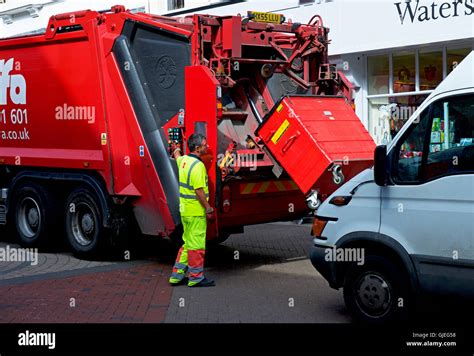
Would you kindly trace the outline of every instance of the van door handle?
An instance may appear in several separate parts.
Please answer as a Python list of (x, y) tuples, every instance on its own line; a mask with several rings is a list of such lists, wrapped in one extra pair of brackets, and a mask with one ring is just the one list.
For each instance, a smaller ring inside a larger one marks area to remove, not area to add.
[(295, 141), (300, 135), (300, 134), (298, 131), (297, 133), (289, 138), (288, 139), (284, 145), (281, 150), (283, 155), (284, 154), (285, 154), (293, 144)]

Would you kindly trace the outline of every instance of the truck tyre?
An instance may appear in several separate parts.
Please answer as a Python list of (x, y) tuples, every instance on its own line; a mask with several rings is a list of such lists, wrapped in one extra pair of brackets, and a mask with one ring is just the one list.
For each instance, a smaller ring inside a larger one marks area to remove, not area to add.
[(393, 262), (386, 258), (377, 256), (370, 255), (365, 258), (365, 262), (362, 266), (356, 265), (351, 266), (347, 272), (344, 283), (343, 292), (345, 303), (350, 313), (357, 322), (365, 324), (380, 325), (408, 319), (412, 300), (408, 279), (400, 271)]
[(32, 182), (25, 182), (16, 189), (13, 199), (13, 206), (15, 226), (20, 245), (25, 248), (40, 247), (46, 246), (54, 237), (54, 227), (58, 217), (58, 203), (50, 192), (43, 187)]
[(103, 252), (109, 239), (110, 230), (103, 226), (103, 212), (96, 196), (89, 189), (83, 188), (78, 188), (71, 193), (68, 198), (66, 204), (65, 219), (67, 239), (75, 255), (81, 258), (93, 259)]

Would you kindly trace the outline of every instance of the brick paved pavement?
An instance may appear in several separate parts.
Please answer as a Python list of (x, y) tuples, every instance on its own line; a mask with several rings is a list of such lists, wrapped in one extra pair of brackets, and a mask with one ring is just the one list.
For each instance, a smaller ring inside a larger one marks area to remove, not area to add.
[(50, 273), (46, 275), (10, 280), (11, 284), (0, 285), (0, 322), (13, 322), (17, 323), (32, 322), (61, 322), (70, 323), (97, 322), (160, 322), (164, 320), (171, 295), (171, 287), (167, 284), (168, 274), (168, 267), (151, 262), (143, 263), (119, 263), (113, 267), (91, 268), (80, 271), (80, 275), (64, 276), (65, 272)]
[(223, 244), (208, 250), (205, 274), (215, 279), (218, 287), (211, 288), (191, 289), (184, 286), (175, 288), (165, 322), (260, 323), (286, 322), (293, 323), (323, 322), (334, 323), (344, 323), (350, 321), (342, 299), (342, 292), (330, 289), (326, 281), (317, 272), (308, 260), (308, 253), (312, 242), (308, 225), (296, 225), (289, 223), (279, 223), (246, 227), (243, 234), (234, 235)]
[[(38, 255), (38, 262), (35, 266), (30, 262), (10, 262), (0, 261), (0, 322), (30, 323), (53, 322), (77, 323), (90, 322), (101, 323), (110, 322), (114, 323), (127, 322), (160, 322), (164, 320), (171, 295), (172, 289), (167, 283), (170, 263), (168, 256), (170, 247), (162, 242), (155, 242), (143, 257), (142, 251), (136, 251), (139, 255), (131, 261), (90, 261), (77, 259), (70, 253), (64, 251), (64, 246), (50, 249), (46, 252), (41, 251)], [(11, 242), (11, 238), (2, 234), (5, 230), (0, 229), (0, 239), (8, 242), (0, 242), (0, 249), (20, 247)], [(143, 242), (143, 249), (148, 249), (148, 242)], [(158, 249), (161, 253), (154, 253), (153, 249)]]
[(112, 261), (100, 262), (78, 260), (65, 251), (41, 253), (37, 267), (26, 263), (0, 263), (0, 322), (163, 322), (348, 322), (348, 318), (340, 292), (331, 290), (311, 265), (307, 257), (311, 241), (308, 225), (297, 225), (289, 223), (279, 223), (247, 227), (244, 234), (233, 235), (225, 244), (208, 248), (206, 259), (206, 273), (217, 280), (217, 288), (192, 289), (185, 286), (172, 288), (166, 283), (176, 254), (169, 242), (153, 240), (143, 244), (133, 261), (125, 262)]
[[(66, 271), (85, 270), (83, 269), (113, 265), (113, 262), (103, 262), (82, 260), (75, 258), (70, 254), (66, 253), (46, 253), (42, 252), (37, 255), (38, 260), (37, 261), (11, 262), (0, 262), (0, 285), (2, 285), (2, 281), (17, 278), (45, 274), (49, 274), (57, 272)], [(7, 251), (7, 248), (14, 249), (19, 249), (20, 247), (16, 244), (0, 242), (0, 249)]]
[[(40, 254), (37, 267), (26, 263), (0, 262), (0, 323), (60, 322), (73, 323), (83, 322), (110, 323), (182, 323), (272, 323), (276, 322), (307, 323), (343, 323), (350, 322), (343, 300), (341, 291), (332, 290), (307, 259), (311, 243), (308, 225), (279, 223), (246, 227), (243, 234), (233, 235), (225, 244), (208, 248), (206, 259), (206, 274), (216, 279), (218, 287), (212, 288), (191, 289), (185, 286), (170, 287), (167, 282), (176, 252), (168, 241), (155, 239), (143, 242), (140, 249), (132, 253), (132, 262), (114, 261), (99, 262), (78, 260), (69, 253), (60, 250)], [(441, 302), (421, 304), (420, 319), (433, 321), (456, 319), (461, 316), (468, 321), (470, 302), (466, 308), (461, 302)]]

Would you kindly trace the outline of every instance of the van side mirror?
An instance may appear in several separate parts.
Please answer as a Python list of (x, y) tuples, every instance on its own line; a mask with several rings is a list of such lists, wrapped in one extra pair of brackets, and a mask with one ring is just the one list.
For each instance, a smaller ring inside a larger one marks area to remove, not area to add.
[(386, 145), (380, 145), (375, 148), (374, 157), (374, 177), (375, 183), (379, 186), (385, 186), (387, 183), (387, 172), (386, 168), (387, 154), (387, 149)]

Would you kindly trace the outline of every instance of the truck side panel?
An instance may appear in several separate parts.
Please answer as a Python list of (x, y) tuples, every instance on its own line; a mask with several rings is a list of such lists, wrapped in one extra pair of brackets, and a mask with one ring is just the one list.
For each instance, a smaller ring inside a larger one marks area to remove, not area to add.
[(85, 36), (71, 40), (57, 40), (49, 43), (38, 41), (27, 47), (3, 48), (0, 60), (13, 63), (13, 69), (10, 73), (11, 77), (18, 75), (24, 77), (25, 87), (17, 90), (24, 90), (24, 102), (16, 103), (12, 100), (11, 95), (7, 96), (6, 105), (2, 105), (2, 118), (0, 118), (0, 156), (5, 159), (4, 163), (19, 166), (39, 166), (83, 169), (86, 168), (101, 171), (105, 171), (108, 154), (106, 143), (102, 139), (102, 134), (107, 132), (105, 121), (98, 71), (92, 43)]
[[(53, 37), (37, 36), (6, 41), (0, 56), (0, 61), (12, 68), (8, 73), (14, 85), (23, 78), (25, 84), (10, 95), (10, 88), (6, 85), (6, 104), (0, 107), (0, 164), (14, 167), (17, 172), (34, 167), (38, 170), (97, 172), (105, 179), (108, 194), (132, 198), (131, 203), (142, 233), (154, 235), (166, 235), (172, 232), (179, 223), (179, 208), (176, 169), (173, 161), (162, 158), (168, 155), (159, 124), (161, 117), (167, 118), (175, 107), (184, 107), (184, 93), (175, 100), (167, 100), (162, 93), (154, 91), (152, 96), (148, 91), (145, 99), (137, 95), (146, 84), (147, 79), (138, 73), (143, 68), (138, 68), (134, 82), (128, 82), (121, 72), (126, 62), (138, 67), (143, 64), (135, 58), (120, 62), (113, 53), (107, 53), (105, 48), (112, 39), (117, 46), (121, 38), (102, 31), (95, 19), (85, 21), (80, 29), (66, 33), (56, 33)], [(155, 46), (150, 36), (143, 38), (129, 27), (129, 35), (142, 44), (141, 49), (124, 47), (130, 52), (151, 50), (161, 55), (167, 50)], [(145, 59), (152, 59), (148, 53), (139, 53)], [(151, 112), (149, 108), (158, 107), (158, 112)], [(143, 113), (152, 114), (144, 119)], [(166, 89), (175, 90), (172, 85)], [(150, 62), (146, 69), (150, 70)]]

